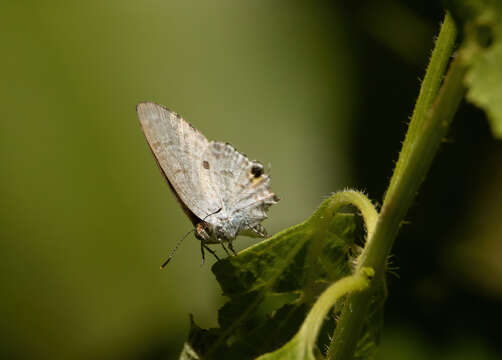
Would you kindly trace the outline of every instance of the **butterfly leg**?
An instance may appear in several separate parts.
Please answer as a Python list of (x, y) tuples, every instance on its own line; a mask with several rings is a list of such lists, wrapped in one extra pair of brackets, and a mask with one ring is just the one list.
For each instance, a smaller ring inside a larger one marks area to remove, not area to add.
[(201, 253), (202, 257), (201, 264), (200, 266), (202, 267), (204, 265), (205, 259), (204, 246), (202, 240), (201, 242)]
[(259, 224), (255, 226), (250, 229), (260, 237), (267, 237), (267, 232), (265, 228), (261, 225)]
[(218, 238), (218, 240), (220, 244), (226, 253), (228, 257), (229, 255), (230, 257), (230, 254), (228, 250), (225, 246), (222, 240)]
[(229, 248), (235, 257), (237, 254), (233, 246), (233, 245), (232, 241), (229, 241)]
[(201, 245), (202, 259), (202, 265), (204, 262), (205, 258), (204, 249), (208, 251), (210, 253), (215, 257), (218, 262), (220, 259), (215, 252), (201, 241)]

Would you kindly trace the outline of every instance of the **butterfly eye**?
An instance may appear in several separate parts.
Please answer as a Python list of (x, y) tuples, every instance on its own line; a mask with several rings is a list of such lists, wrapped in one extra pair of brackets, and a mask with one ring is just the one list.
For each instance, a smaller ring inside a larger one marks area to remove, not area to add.
[(251, 170), (251, 174), (256, 178), (260, 177), (263, 173), (263, 166), (258, 164), (256, 164), (252, 166)]
[(209, 162), (205, 160), (202, 162), (202, 164), (205, 169), (209, 169), (210, 167)]

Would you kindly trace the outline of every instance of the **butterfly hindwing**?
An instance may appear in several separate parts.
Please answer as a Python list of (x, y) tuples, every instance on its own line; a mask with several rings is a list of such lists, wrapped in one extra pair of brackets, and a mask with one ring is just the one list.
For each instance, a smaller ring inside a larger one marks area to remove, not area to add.
[(271, 205), (275, 204), (278, 200), (274, 193), (270, 192), (270, 177), (263, 172), (263, 166), (259, 163), (255, 161), (250, 161), (247, 157), (236, 150), (229, 144), (211, 141), (207, 150), (207, 158), (212, 160), (213, 165), (210, 164), (211, 181), (218, 187), (218, 191), (221, 195), (221, 200), (228, 217), (238, 219), (240, 222), (238, 232), (250, 236), (265, 236), (265, 230), (259, 223), (267, 218), (266, 212)]

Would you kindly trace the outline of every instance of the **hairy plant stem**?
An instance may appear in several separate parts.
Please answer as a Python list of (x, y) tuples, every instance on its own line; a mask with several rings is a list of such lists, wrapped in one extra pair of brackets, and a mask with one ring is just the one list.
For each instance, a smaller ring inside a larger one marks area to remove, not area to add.
[(369, 286), (370, 280), (374, 273), (373, 269), (369, 268), (363, 268), (362, 270), (353, 275), (339, 280), (333, 284), (322, 293), (310, 311), (298, 333), (302, 334), (305, 342), (307, 351), (311, 351), (314, 349), (320, 329), (327, 314), (337, 299), (349, 292), (353, 293), (364, 290), (365, 288)]
[(309, 221), (316, 224), (311, 227), (320, 230), (313, 234), (308, 250), (305, 268), (306, 274), (306, 284), (311, 284), (304, 289), (303, 301), (307, 303), (313, 303), (317, 300), (318, 292), (315, 279), (318, 275), (319, 258), (321, 253), (324, 240), (330, 222), (338, 211), (343, 207), (347, 205), (351, 205), (357, 208), (363, 218), (368, 236), (372, 235), (374, 231), (378, 217), (378, 213), (372, 203), (363, 193), (353, 190), (345, 190), (333, 194), (330, 198), (323, 202), (319, 208), (313, 215)]
[(333, 360), (346, 360), (352, 358), (364, 324), (372, 298), (373, 292), (381, 285), (385, 274), (386, 262), (400, 225), (418, 190), (447, 131), (465, 91), (463, 81), (467, 66), (460, 56), (451, 63), (446, 78), (438, 92), (444, 71), (452, 53), (456, 34), (456, 28), (451, 16), (447, 13), (435, 46), (412, 117), (401, 153), (385, 197), (373, 236), (369, 238), (362, 254), (358, 261), (357, 271), (365, 267), (369, 267), (375, 269), (375, 277), (367, 290), (349, 295), (346, 300), (341, 316), (328, 350), (327, 358)]

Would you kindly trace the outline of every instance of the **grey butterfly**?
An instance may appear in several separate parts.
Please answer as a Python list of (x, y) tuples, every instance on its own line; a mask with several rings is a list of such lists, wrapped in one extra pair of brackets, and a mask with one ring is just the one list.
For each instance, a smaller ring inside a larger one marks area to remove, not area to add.
[[(264, 168), (259, 162), (250, 160), (227, 143), (208, 141), (205, 136), (174, 112), (163, 106), (152, 102), (145, 102), (137, 104), (137, 112), (144, 134), (157, 163), (174, 194), (194, 226), (195, 237), (201, 241), (201, 251), (204, 262), (204, 248), (217, 256), (206, 244), (220, 244), (228, 252), (224, 244), (228, 244), (231, 251), (235, 254), (232, 242), (238, 235), (257, 237), (266, 237), (266, 230), (260, 223), (267, 218), (266, 212), (270, 206), (276, 204), (279, 200), (275, 194), (270, 191), (270, 177), (264, 173)], [(168, 263), (179, 243), (166, 261), (161, 267)]]

